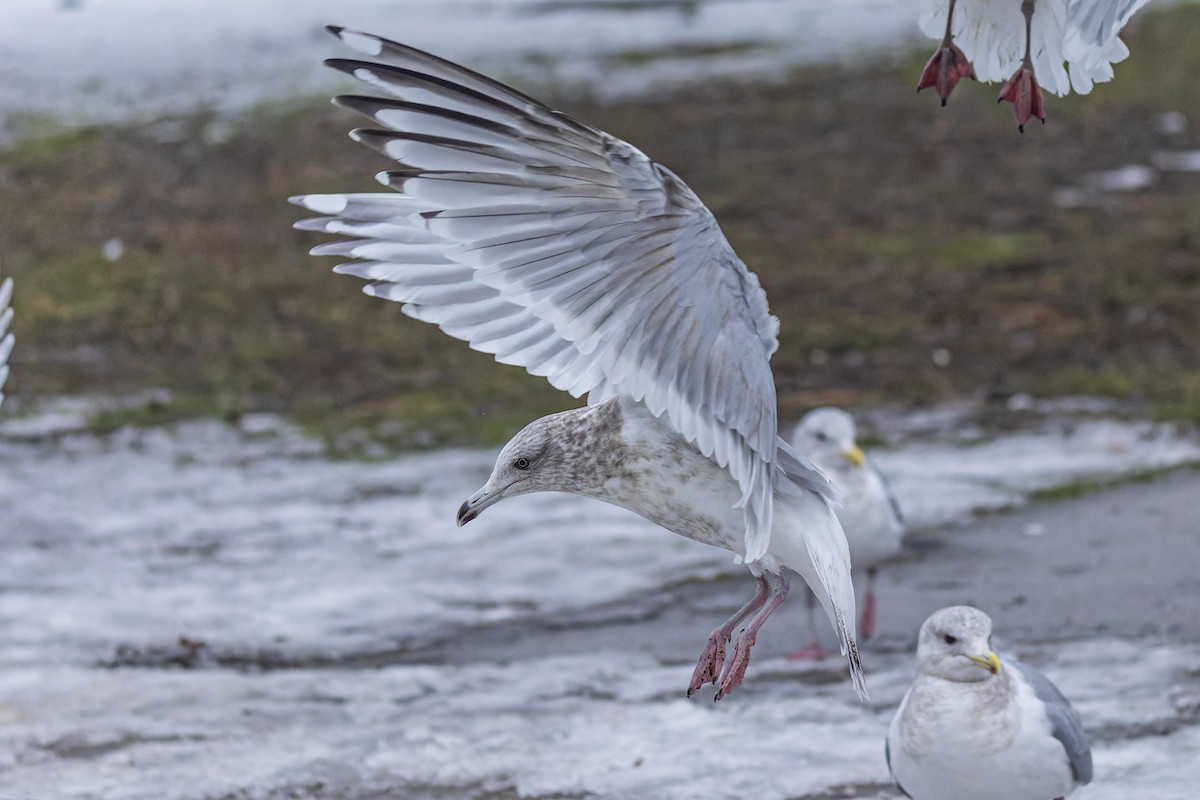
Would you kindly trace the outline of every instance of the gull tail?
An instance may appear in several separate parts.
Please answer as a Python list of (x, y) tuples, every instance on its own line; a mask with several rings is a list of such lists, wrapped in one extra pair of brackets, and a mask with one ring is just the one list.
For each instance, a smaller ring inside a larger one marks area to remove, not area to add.
[[(781, 480), (777, 497), (777, 522), (771, 548), (783, 564), (801, 575), (819, 600), (839, 638), (841, 651), (847, 660), (852, 682), (859, 697), (865, 702), (869, 697), (856, 640), (856, 608), (849, 550), (844, 532), (830, 503), (838, 500), (836, 492), (818, 490), (820, 483), (812, 474), (813, 470), (781, 441), (779, 464), (786, 480)], [(802, 469), (803, 482), (792, 480), (791, 466)]]

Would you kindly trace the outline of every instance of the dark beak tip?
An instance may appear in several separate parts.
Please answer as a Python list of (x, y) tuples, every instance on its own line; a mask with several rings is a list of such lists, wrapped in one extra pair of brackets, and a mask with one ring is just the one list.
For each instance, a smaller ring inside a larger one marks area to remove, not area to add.
[(460, 507), (456, 516), (457, 527), (461, 527), (473, 520), (479, 514), (471, 509), (468, 502), (464, 502)]

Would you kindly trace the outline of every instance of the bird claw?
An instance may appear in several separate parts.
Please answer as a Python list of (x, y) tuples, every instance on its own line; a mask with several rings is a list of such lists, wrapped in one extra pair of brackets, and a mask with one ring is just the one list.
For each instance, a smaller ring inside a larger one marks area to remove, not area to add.
[(715, 683), (722, 670), (725, 661), (727, 637), (718, 632), (714, 632), (709, 638), (705, 648), (700, 657), (697, 664), (687, 691), (687, 697), (691, 697), (694, 692), (709, 682)]
[(721, 676), (719, 687), (714, 699), (719, 700), (731, 692), (743, 682), (744, 676), (750, 660), (750, 651), (756, 640), (756, 635), (745, 630), (738, 636), (735, 646), (734, 651)]
[(1044, 100), (1042, 91), (1036, 80), (1032, 66), (1025, 64), (1012, 75), (1001, 91), (997, 102), (1009, 102), (1013, 104), (1018, 124), (1019, 131), (1023, 133), (1024, 126), (1031, 118), (1036, 117), (1045, 123)]
[(935, 87), (944, 107), (949, 96), (959, 81), (963, 78), (975, 79), (973, 68), (964, 53), (947, 37), (926, 64), (917, 88), (918, 92), (926, 88)]

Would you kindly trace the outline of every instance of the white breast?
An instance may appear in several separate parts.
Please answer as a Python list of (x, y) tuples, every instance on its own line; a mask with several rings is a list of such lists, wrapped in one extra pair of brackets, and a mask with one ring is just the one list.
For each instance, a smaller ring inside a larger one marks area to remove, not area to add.
[(890, 726), (889, 745), (892, 773), (900, 785), (916, 800), (1048, 800), (1070, 794), (1074, 784), (1062, 745), (1051, 735), (1050, 726), (1031, 690), (1020, 681), (1012, 680), (1012, 692), (1000, 703), (996, 694), (987, 695), (982, 684), (958, 683), (922, 675), (915, 681)]

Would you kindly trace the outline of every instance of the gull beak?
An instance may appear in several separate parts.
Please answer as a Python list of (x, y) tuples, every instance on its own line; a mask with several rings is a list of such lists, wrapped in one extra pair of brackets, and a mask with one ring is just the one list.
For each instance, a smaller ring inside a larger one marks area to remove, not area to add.
[(994, 652), (989, 651), (986, 657), (969, 655), (968, 658), (986, 669), (993, 674), (998, 674), (1001, 668), (1001, 663), (997, 654)]
[(479, 516), (483, 510), (502, 499), (506, 489), (492, 491), (485, 486), (466, 500), (459, 508), (456, 518), (457, 525), (461, 527)]
[(865, 456), (863, 452), (859, 446), (855, 444), (842, 452), (842, 456), (847, 462), (856, 467), (860, 467), (864, 464)]

